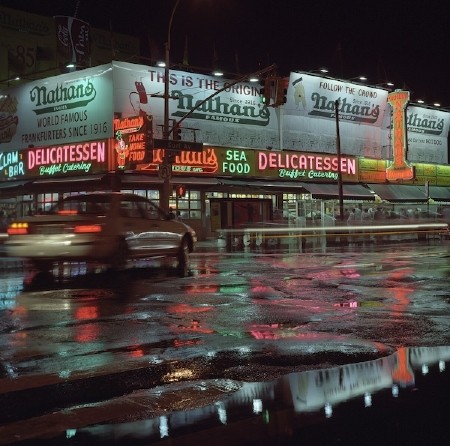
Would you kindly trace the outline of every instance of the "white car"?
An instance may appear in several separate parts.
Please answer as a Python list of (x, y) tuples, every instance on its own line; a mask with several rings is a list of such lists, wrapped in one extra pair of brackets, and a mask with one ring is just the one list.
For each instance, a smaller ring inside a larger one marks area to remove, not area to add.
[(178, 267), (182, 269), (187, 267), (189, 255), (194, 249), (197, 240), (195, 232), (192, 228), (177, 219), (171, 214), (164, 213), (156, 204), (145, 198), (134, 194), (114, 192), (95, 192), (66, 197), (44, 214), (20, 218), (11, 223), (8, 228), (8, 237), (4, 245), (7, 256), (26, 258), (40, 271), (50, 270), (54, 262), (69, 261), (93, 261), (106, 264), (113, 269), (123, 269), (130, 259), (171, 256), (176, 258)]

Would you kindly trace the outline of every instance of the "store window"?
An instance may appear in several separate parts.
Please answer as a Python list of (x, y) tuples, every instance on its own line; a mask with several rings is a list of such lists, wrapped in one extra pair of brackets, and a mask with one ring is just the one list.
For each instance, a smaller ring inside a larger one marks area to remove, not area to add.
[(59, 193), (45, 193), (43, 194), (38, 194), (36, 198), (36, 208), (31, 211), (34, 213), (40, 214), (43, 213), (48, 212), (52, 206), (58, 202), (59, 198)]
[(284, 193), (283, 196), (283, 208), (282, 210), (283, 218), (288, 219), (294, 219), (300, 216), (304, 216), (303, 202), (306, 200), (311, 200), (309, 195), (294, 193)]
[(172, 209), (176, 211), (176, 214), (182, 219), (201, 220), (201, 195), (200, 191), (190, 190), (186, 190), (183, 197), (173, 196), (171, 198), (169, 204)]
[(129, 189), (131, 190), (122, 190), (122, 192), (127, 193), (132, 193), (136, 195), (144, 197), (151, 200), (152, 201), (156, 204), (159, 205), (160, 195), (159, 190), (152, 190), (154, 189), (147, 190), (137, 189), (139, 190), (133, 189)]

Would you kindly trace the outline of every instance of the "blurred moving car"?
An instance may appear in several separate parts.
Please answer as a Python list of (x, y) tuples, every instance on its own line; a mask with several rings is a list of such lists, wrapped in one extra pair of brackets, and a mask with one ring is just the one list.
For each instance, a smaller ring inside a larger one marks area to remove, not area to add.
[(183, 269), (187, 267), (189, 255), (194, 249), (197, 240), (195, 231), (183, 222), (176, 220), (174, 214), (167, 214), (155, 204), (144, 197), (129, 193), (109, 192), (95, 192), (66, 197), (44, 214), (19, 218), (9, 224), (5, 244), (6, 255), (25, 258), (32, 262), (39, 271), (49, 270), (56, 261), (94, 261), (106, 264), (113, 269), (121, 269), (125, 267), (128, 260), (132, 259), (168, 256), (177, 258), (177, 268)]

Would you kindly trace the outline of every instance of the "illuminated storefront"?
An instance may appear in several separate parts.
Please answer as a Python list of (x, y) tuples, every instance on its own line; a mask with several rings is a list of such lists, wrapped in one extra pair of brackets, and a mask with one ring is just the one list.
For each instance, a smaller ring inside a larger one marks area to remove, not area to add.
[[(197, 230), (200, 238), (214, 235), (221, 228), (275, 221), (292, 216), (303, 217), (324, 211), (336, 217), (333, 201), (338, 199), (338, 173), (342, 175), (344, 199), (347, 205), (371, 206), (384, 200), (405, 202), (401, 188), (409, 188), (417, 193), (409, 202), (429, 206), (435, 196), (440, 202), (450, 202), (450, 167), (448, 163), (448, 145), (449, 113), (412, 106), (409, 114), (404, 113), (408, 95), (390, 96), (386, 90), (292, 72), (289, 82), (287, 103), (281, 109), (267, 108), (259, 101), (259, 89), (249, 83), (226, 88), (226, 81), (200, 74), (172, 71), (170, 81), (171, 90), (170, 119), (178, 120), (189, 114), (180, 127), (181, 139), (188, 142), (203, 141), (203, 150), (174, 152), (172, 156), (171, 183), (174, 189), (169, 204)], [(164, 85), (161, 68), (113, 62), (102, 66), (37, 81), (4, 91), (1, 96), (0, 167), (0, 206), (15, 214), (44, 211), (62, 195), (90, 190), (128, 190), (158, 201), (162, 190), (161, 167), (166, 149), (158, 147), (162, 134), (163, 102), (159, 93)], [(336, 99), (340, 100), (342, 155), (337, 157), (333, 104)], [(398, 107), (398, 121), (404, 126), (399, 130), (390, 128), (391, 107)], [(208, 100), (208, 96), (225, 86), (225, 90), (215, 99)]]

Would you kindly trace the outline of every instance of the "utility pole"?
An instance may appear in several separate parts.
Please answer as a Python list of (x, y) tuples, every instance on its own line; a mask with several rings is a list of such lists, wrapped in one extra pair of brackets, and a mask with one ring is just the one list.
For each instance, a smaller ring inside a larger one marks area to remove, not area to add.
[(336, 131), (336, 146), (338, 165), (338, 195), (339, 201), (340, 219), (342, 223), (344, 219), (343, 193), (342, 175), (341, 166), (341, 152), (340, 139), (339, 116), (339, 100), (335, 100), (335, 109)]
[[(174, 125), (172, 129), (169, 128), (169, 112), (168, 101), (170, 97), (168, 89), (168, 71), (167, 66), (165, 71), (167, 75), (165, 83), (165, 89), (164, 98), (165, 102), (164, 111), (164, 126), (163, 130), (164, 140), (168, 141), (173, 133), (173, 128), (177, 127), (195, 111), (208, 101), (225, 90), (237, 84), (246, 80), (251, 76), (259, 76), (275, 69), (276, 65), (272, 65), (256, 72), (244, 75), (232, 82), (227, 84), (200, 102), (187, 113), (178, 121)], [(159, 167), (159, 174), (163, 181), (163, 192), (160, 199), (160, 207), (168, 213), (169, 207), (170, 193), (171, 189), (170, 182), (171, 184), (172, 164), (170, 158), (169, 150), (165, 149), (165, 152), (163, 162)], [(165, 57), (168, 58), (167, 52)]]
[[(168, 141), (173, 135), (173, 130), (175, 126), (179, 126), (181, 122), (185, 119), (195, 110), (208, 100), (224, 90), (248, 78), (249, 75), (243, 76), (236, 81), (217, 91), (199, 104), (176, 123), (171, 130), (169, 123), (170, 118), (169, 113), (169, 104), (170, 94), (169, 90), (170, 78), (170, 60), (171, 38), (171, 30), (174, 15), (181, 0), (176, 0), (171, 12), (168, 24), (167, 38), (165, 45), (164, 89), (164, 112), (163, 135), (163, 140)], [(160, 201), (160, 207), (168, 213), (171, 191), (172, 162), (170, 149), (164, 149), (163, 163), (159, 167), (159, 175), (163, 182), (163, 186)], [(274, 69), (274, 65), (254, 73), (255, 75), (262, 74), (270, 70)]]
[[(165, 45), (165, 56), (164, 79), (164, 116), (163, 139), (168, 140), (171, 133), (169, 126), (169, 108), (170, 60), (171, 32), (173, 18), (176, 10), (181, 0), (176, 0), (171, 12), (168, 25), (167, 39)], [(162, 165), (160, 166), (159, 175), (163, 180), (163, 184), (162, 193), (160, 199), (160, 205), (164, 211), (169, 212), (170, 182), (172, 174), (172, 166), (168, 149), (164, 150), (164, 156)]]

